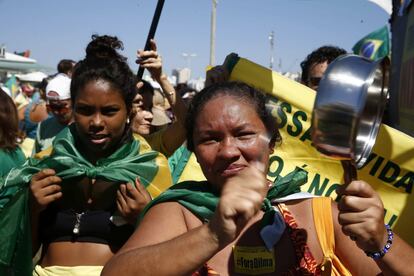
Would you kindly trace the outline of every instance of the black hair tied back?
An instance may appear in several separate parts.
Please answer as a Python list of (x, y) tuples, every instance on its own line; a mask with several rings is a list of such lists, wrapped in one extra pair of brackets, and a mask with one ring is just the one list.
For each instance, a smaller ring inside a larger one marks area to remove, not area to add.
[(78, 62), (75, 67), (72, 77), (71, 86), (71, 99), (73, 104), (75, 105), (77, 96), (82, 89), (86, 85), (91, 81), (103, 80), (107, 82), (122, 95), (126, 105), (128, 113), (131, 111), (133, 98), (134, 98), (136, 89), (136, 79), (127, 62), (126, 63), (127, 58), (120, 54), (118, 51), (123, 49), (123, 44), (116, 36), (102, 35), (100, 36), (95, 34), (86, 48), (86, 57)]
[(126, 58), (118, 54), (117, 50), (124, 50), (123, 43), (115, 36), (110, 36), (106, 35), (100, 36), (96, 35), (92, 35), (92, 41), (88, 45), (86, 49), (86, 59), (98, 59), (115, 58), (121, 61), (125, 61)]

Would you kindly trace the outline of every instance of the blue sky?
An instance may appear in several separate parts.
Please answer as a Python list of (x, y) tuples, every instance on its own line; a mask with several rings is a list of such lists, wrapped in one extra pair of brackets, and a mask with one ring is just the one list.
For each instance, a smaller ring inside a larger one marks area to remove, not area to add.
[[(381, 8), (366, 0), (219, 0), (217, 7), (216, 63), (222, 63), (227, 54), (234, 52), (264, 66), (269, 66), (270, 52), (269, 34), (273, 30), (275, 34), (274, 58), (276, 70), (281, 59), (281, 71), (299, 71), (301, 61), (314, 49), (325, 44), (339, 45), (349, 51), (358, 40), (367, 34), (387, 24), (389, 17)], [(132, 70), (137, 70), (134, 60), (136, 50), (143, 47), (156, 5), (157, 0), (120, 0), (116, 1), (100, 0), (73, 0), (69, 1), (53, 0), (0, 0), (0, 44), (5, 44), (8, 52), (31, 50), (32, 57), (42, 64), (55, 68), (58, 61), (63, 58), (80, 59), (84, 57), (84, 50), (92, 34), (109, 34), (118, 36), (124, 43), (125, 49), (122, 53), (129, 58)], [(182, 57), (182, 53), (194, 53), (198, 55), (190, 60), (194, 77), (203, 76), (205, 69), (209, 62), (211, 0), (166, 0), (156, 35), (157, 43), (164, 60), (165, 70), (169, 75), (174, 67), (186, 67), (187, 61)]]

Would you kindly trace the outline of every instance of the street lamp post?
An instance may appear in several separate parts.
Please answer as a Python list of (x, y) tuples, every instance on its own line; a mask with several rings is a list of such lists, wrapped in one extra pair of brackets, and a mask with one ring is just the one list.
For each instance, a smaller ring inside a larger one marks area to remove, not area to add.
[(270, 64), (269, 68), (272, 69), (273, 69), (274, 58), (273, 54), (274, 48), (274, 31), (272, 30), (268, 38), (270, 43)]
[(211, 21), (211, 25), (210, 44), (210, 66), (214, 66), (215, 62), (215, 41), (216, 23), (216, 9), (218, 1), (219, 0), (212, 0), (212, 4)]

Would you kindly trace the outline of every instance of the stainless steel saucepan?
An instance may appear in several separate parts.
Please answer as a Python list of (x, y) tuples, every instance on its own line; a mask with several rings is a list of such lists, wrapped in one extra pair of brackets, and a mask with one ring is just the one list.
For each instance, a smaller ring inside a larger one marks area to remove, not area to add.
[(349, 54), (339, 57), (330, 64), (320, 82), (315, 101), (312, 117), (312, 130), (311, 135), (314, 146), (323, 154), (336, 159), (349, 161), (359, 168), (365, 163), (374, 145), (378, 133), (387, 99), (389, 67), (390, 63), (388, 57), (375, 62), (359, 56)]

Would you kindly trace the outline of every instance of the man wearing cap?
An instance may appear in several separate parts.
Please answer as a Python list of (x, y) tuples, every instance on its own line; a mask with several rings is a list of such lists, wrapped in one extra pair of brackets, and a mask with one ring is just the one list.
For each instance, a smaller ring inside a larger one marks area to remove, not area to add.
[(56, 135), (70, 123), (72, 122), (72, 109), (70, 97), (70, 87), (71, 79), (66, 75), (61, 73), (55, 76), (49, 83), (46, 88), (47, 109), (54, 115), (42, 122), (38, 126), (35, 144), (34, 153), (37, 153), (50, 147)]

